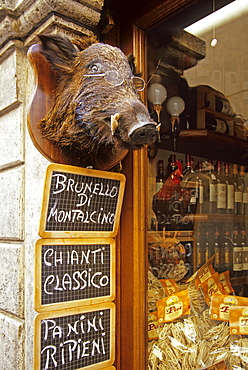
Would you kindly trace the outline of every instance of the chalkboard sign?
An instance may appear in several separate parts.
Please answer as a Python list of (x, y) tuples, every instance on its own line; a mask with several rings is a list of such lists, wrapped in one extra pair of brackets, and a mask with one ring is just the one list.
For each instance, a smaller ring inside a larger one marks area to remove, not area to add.
[(115, 300), (115, 240), (109, 238), (91, 239), (41, 239), (36, 242), (35, 251), (35, 309), (39, 312), (58, 309), (75, 307), (84, 304), (93, 304)]
[(61, 238), (94, 237), (113, 237), (117, 234), (125, 184), (125, 176), (121, 174), (71, 166), (58, 164), (52, 164), (47, 167), (40, 222), (39, 235), (45, 238)]
[(112, 302), (106, 304), (86, 306), (83, 310), (82, 308), (70, 309), (47, 313), (43, 313), (38, 315), (35, 320), (34, 355), (34, 370), (73, 370), (86, 369), (88, 370), (103, 369), (113, 364), (115, 355), (115, 306)]

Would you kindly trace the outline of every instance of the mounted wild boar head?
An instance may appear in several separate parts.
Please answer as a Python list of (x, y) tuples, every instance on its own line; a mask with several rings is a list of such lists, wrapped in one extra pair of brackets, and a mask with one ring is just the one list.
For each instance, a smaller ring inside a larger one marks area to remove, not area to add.
[(95, 166), (98, 157), (107, 162), (114, 154), (115, 147), (122, 146), (129, 150), (137, 149), (147, 144), (151, 144), (157, 139), (158, 133), (156, 123), (151, 120), (148, 110), (140, 100), (137, 89), (143, 88), (143, 80), (138, 77), (134, 76), (128, 59), (119, 48), (97, 42), (94, 38), (83, 39), (80, 43), (73, 43), (67, 38), (56, 35), (39, 35), (42, 45), (42, 52), (58, 75), (58, 83), (54, 103), (51, 109), (40, 124), (42, 135), (60, 147), (65, 156), (77, 158), (76, 165), (83, 166)]

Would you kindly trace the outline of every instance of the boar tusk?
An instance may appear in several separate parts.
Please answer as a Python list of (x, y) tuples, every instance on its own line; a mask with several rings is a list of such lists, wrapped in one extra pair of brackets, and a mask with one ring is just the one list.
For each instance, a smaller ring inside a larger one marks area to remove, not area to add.
[(161, 123), (158, 123), (156, 126), (158, 133), (158, 142), (162, 142), (161, 141), (160, 133)]
[(114, 135), (119, 123), (118, 120), (120, 119), (120, 115), (121, 114), (117, 113), (113, 115), (111, 115), (111, 129), (112, 135)]
[(157, 131), (160, 132), (161, 124), (162, 123), (160, 123), (156, 125)]

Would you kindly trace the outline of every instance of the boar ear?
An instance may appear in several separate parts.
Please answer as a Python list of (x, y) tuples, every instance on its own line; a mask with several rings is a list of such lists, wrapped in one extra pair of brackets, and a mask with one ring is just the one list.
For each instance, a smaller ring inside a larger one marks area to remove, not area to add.
[(128, 61), (129, 64), (132, 72), (134, 76), (140, 76), (143, 74), (141, 73), (137, 73), (135, 62), (135, 58), (134, 58), (133, 54), (129, 54), (127, 57)]
[(42, 52), (47, 59), (55, 70), (59, 72), (66, 70), (70, 70), (73, 61), (77, 55), (78, 50), (72, 43), (69, 39), (63, 36), (55, 35), (45, 35), (43, 34), (38, 36), (42, 44)]
[(79, 51), (83, 51), (84, 50), (90, 46), (95, 43), (98, 43), (97, 37), (94, 35), (90, 36), (84, 36), (79, 39), (78, 38), (72, 41), (74, 45), (76, 45)]

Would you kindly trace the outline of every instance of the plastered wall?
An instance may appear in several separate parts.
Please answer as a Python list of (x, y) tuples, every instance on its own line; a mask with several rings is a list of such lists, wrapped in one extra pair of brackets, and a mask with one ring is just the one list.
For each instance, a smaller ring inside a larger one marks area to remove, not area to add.
[(38, 228), (45, 170), (49, 163), (35, 148), (29, 136), (27, 128), (27, 110), (34, 88), (34, 75), (26, 55), (29, 46), (35, 42), (35, 34), (44, 32), (64, 34), (75, 36), (92, 33), (94, 28), (100, 20), (100, 14), (103, 4), (103, 0), (63, 0), (45, 1), (12, 0), (3, 2), (0, 6), (0, 257), (0, 370), (33, 370), (33, 346), (34, 330), (33, 321), (37, 313), (33, 308), (34, 284), (34, 246), (38, 237)]

